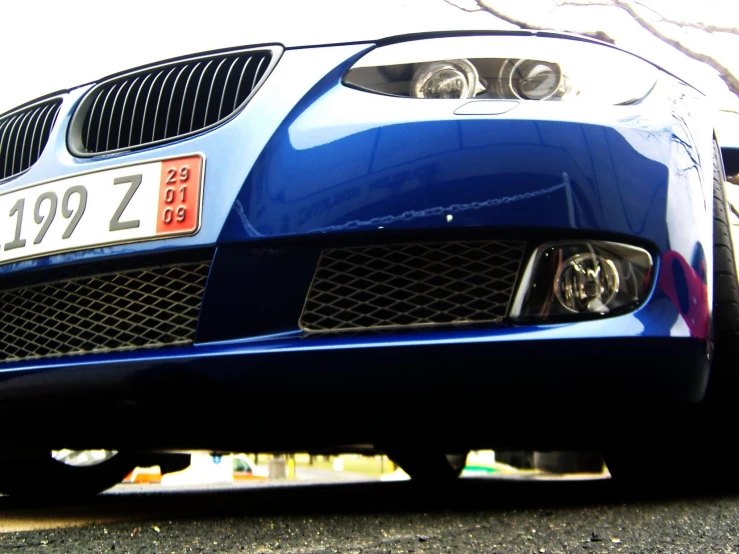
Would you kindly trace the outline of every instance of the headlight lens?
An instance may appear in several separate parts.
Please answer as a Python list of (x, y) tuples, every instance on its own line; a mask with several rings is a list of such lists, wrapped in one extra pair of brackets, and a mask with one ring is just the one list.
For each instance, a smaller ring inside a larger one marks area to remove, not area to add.
[(411, 96), (418, 98), (434, 98), (459, 99), (473, 97), (478, 91), (478, 75), (474, 66), (466, 60), (453, 60), (444, 62), (432, 62), (423, 64), (415, 72), (411, 84), (410, 90)]
[(507, 86), (508, 90), (520, 99), (535, 100), (545, 100), (550, 98), (560, 91), (565, 93), (566, 89), (563, 82), (563, 73), (558, 64), (533, 60), (518, 60), (509, 72)]
[(570, 319), (574, 316), (603, 315), (633, 310), (643, 302), (651, 289), (652, 271), (652, 258), (648, 252), (640, 248), (616, 243), (596, 241), (581, 242), (545, 244), (534, 251), (525, 270), (511, 309), (511, 318), (546, 321), (552, 319)]
[(411, 41), (377, 48), (364, 56), (345, 75), (343, 81), (346, 85), (381, 94), (419, 98), (455, 98), (514, 99), (540, 101), (590, 101), (615, 105), (637, 102), (645, 97), (655, 85), (658, 71), (654, 66), (632, 55), (608, 46), (573, 39), (532, 36), (472, 36)]

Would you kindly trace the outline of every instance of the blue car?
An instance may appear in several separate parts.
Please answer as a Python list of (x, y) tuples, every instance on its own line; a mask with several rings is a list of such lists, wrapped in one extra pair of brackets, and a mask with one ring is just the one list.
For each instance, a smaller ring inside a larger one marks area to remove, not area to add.
[[(450, 478), (459, 474), (469, 449), (601, 451), (615, 479), (639, 481), (641, 462), (679, 440), (683, 449), (708, 444), (717, 454), (733, 391), (732, 342), (739, 330), (739, 296), (719, 146), (714, 138), (713, 107), (701, 91), (637, 56), (588, 38), (547, 32), (516, 31), (410, 35), (369, 42), (286, 48), (276, 43), (202, 53), (136, 68), (40, 98), (0, 115), (0, 403), (5, 422), (0, 450), (0, 491), (15, 494), (98, 492), (118, 482), (153, 451), (350, 451), (363, 445), (387, 454), (416, 479)], [(101, 451), (90, 463), (68, 464), (69, 452)], [(245, 406), (256, 417), (247, 427), (239, 420)]]

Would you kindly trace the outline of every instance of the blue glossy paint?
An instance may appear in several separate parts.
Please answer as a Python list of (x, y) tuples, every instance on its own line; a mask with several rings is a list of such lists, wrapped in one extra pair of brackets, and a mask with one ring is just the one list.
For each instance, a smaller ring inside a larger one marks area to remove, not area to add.
[(259, 93), (242, 111), (237, 117), (206, 133), (158, 147), (95, 158), (76, 158), (70, 154), (67, 145), (67, 130), (73, 109), (90, 86), (86, 86), (67, 92), (59, 116), (50, 136), (48, 144), (37, 163), (27, 172), (17, 177), (0, 182), (0, 193), (55, 179), (125, 164), (131, 164), (201, 152), (206, 160), (201, 231), (195, 236), (94, 249), (0, 265), (0, 275), (78, 262), (94, 261), (105, 258), (126, 257), (182, 249), (216, 245), (226, 217), (255, 160), (274, 131), (294, 106), (326, 73), (367, 49), (371, 45), (354, 45), (291, 51), (289, 56), (283, 56)]
[[(665, 398), (694, 401), (702, 397), (707, 377), (707, 318), (711, 308), (712, 276), (711, 129), (702, 122), (703, 99), (694, 91), (666, 74), (645, 101), (631, 106), (597, 106), (526, 102), (498, 115), (456, 115), (455, 110), (470, 101), (428, 101), (375, 95), (342, 86), (340, 77), (371, 44), (287, 50), (260, 92), (237, 117), (207, 133), (159, 147), (102, 158), (77, 159), (68, 154), (65, 135), (71, 112), (87, 88), (69, 91), (45, 153), (28, 173), (0, 184), (0, 193), (75, 173), (202, 151), (207, 160), (202, 230), (195, 236), (66, 254), (0, 266), (0, 277), (22, 271), (39, 271), (54, 266), (212, 246), (217, 248), (205, 296), (195, 347), (0, 364), (0, 397), (14, 398), (29, 380), (41, 390), (55, 382), (49, 375), (94, 375), (124, 389), (164, 371), (199, 374), (224, 385), (258, 386), (288, 374), (300, 382), (327, 386), (342, 375), (369, 374), (383, 364), (383, 376), (393, 374), (411, 384), (420, 371), (402, 364), (432, 362), (434, 376), (458, 359), (466, 385), (505, 383), (511, 362), (521, 368), (522, 344), (531, 346), (537, 364), (570, 356), (583, 343), (589, 356), (601, 346), (605, 358), (614, 347), (626, 357), (625, 347), (671, 359), (675, 364), (655, 364), (640, 358), (621, 385), (639, 388), (639, 369), (665, 387)], [(305, 336), (296, 324), (320, 249), (345, 241), (421, 240), (431, 236), (523, 237), (531, 244), (566, 237), (614, 240), (646, 246), (655, 257), (654, 288), (646, 303), (632, 314), (570, 324), (404, 331), (373, 335)], [(596, 382), (602, 363), (571, 370)], [(673, 352), (689, 352), (682, 366)], [(678, 374), (680, 392), (669, 388)]]

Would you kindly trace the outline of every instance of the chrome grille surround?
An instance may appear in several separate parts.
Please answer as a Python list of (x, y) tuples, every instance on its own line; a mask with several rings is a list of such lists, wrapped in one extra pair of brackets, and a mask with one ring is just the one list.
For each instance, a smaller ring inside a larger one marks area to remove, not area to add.
[(86, 94), (72, 118), (68, 143), (73, 154), (88, 157), (164, 143), (202, 132), (229, 119), (247, 103), (266, 79), (281, 55), (283, 49), (278, 46), (266, 46), (190, 57), (147, 67), (103, 79)]
[(59, 112), (62, 102), (61, 98), (51, 98), (15, 110), (4, 115), (0, 116), (0, 181), (19, 174), (30, 168), (39, 158), (48, 141), (49, 136)]
[(210, 263), (192, 263), (126, 271), (47, 283), (0, 292), (0, 361), (15, 361), (87, 353), (121, 351), (192, 343)]
[(303, 331), (321, 332), (376, 329), (385, 327), (496, 322), (506, 317), (515, 286), (526, 243), (515, 241), (451, 241), (326, 249), (322, 252), (299, 323)]

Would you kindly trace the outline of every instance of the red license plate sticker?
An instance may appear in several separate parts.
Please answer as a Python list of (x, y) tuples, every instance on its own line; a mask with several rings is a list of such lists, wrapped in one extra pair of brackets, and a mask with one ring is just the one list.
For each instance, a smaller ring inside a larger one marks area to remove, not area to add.
[(199, 155), (189, 157), (166, 160), (162, 162), (157, 221), (156, 234), (183, 234), (195, 232), (199, 227), (202, 168), (202, 159)]

